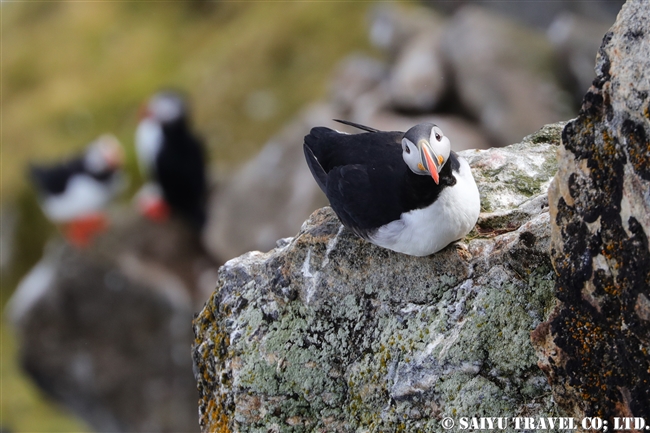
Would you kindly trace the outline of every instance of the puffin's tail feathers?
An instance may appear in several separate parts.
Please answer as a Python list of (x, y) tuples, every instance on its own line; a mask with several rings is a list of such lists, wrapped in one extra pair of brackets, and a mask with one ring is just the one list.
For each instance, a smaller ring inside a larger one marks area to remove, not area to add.
[(350, 126), (372, 133), (379, 132), (379, 130), (371, 127), (366, 126), (345, 120), (333, 119), (333, 121)]

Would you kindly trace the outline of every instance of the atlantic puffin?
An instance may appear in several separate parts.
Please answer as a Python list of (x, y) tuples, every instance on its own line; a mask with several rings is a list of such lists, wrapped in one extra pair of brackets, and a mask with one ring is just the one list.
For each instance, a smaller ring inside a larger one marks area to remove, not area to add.
[(386, 132), (347, 121), (335, 120), (366, 131), (358, 134), (346, 134), (324, 127), (314, 127), (304, 139), (304, 151), (308, 165), (314, 178), (329, 200), (332, 207), (344, 226), (371, 243), (398, 252), (415, 256), (426, 256), (437, 252), (453, 242), (461, 239), (469, 233), (476, 223), (480, 210), (479, 192), (467, 161), (451, 150), (450, 140), (437, 125), (430, 123), (417, 124), (405, 132)]
[(107, 219), (103, 213), (104, 208), (122, 188), (124, 181), (121, 171), (123, 160), (123, 150), (117, 138), (111, 135), (103, 135), (88, 145), (85, 152), (66, 161), (48, 165), (30, 165), (29, 174), (38, 192), (40, 204), (46, 217), (55, 224), (61, 225), (65, 236), (72, 245), (79, 247), (86, 247), (95, 235), (107, 228)]
[(170, 213), (176, 213), (198, 231), (204, 226), (206, 219), (206, 204), (207, 188), (205, 168), (205, 157), (202, 143), (190, 130), (187, 107), (184, 99), (180, 94), (170, 91), (163, 91), (152, 96), (142, 109), (141, 118), (136, 131), (136, 149), (141, 171), (150, 181), (140, 191), (137, 196), (137, 201), (142, 213), (154, 220), (165, 220)]

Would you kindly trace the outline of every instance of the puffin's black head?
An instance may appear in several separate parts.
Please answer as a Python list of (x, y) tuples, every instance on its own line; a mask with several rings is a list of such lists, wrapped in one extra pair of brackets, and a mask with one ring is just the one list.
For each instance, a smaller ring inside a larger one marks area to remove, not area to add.
[(439, 182), (439, 173), (442, 168), (448, 159), (450, 154), (450, 142), (438, 126), (431, 123), (421, 123), (409, 129), (404, 135), (402, 140), (403, 154), (403, 158), (405, 162), (414, 173), (424, 175), (431, 175), (437, 185)]
[(184, 99), (179, 93), (171, 91), (163, 91), (152, 96), (146, 104), (141, 108), (141, 118), (153, 120), (163, 126), (184, 123), (187, 116), (187, 107)]

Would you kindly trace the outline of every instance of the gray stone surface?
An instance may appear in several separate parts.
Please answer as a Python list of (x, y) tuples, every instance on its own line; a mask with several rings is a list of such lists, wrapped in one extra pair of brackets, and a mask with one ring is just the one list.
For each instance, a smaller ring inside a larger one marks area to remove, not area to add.
[(333, 74), (330, 84), (330, 99), (332, 103), (341, 116), (346, 117), (350, 114), (349, 111), (356, 103), (357, 99), (363, 95), (371, 92), (385, 80), (388, 74), (388, 66), (383, 62), (374, 58), (361, 54), (354, 54), (342, 59)]
[[(589, 1), (585, 2), (579, 1), (502, 1), (480, 2), (480, 6), (495, 13), (501, 14), (521, 24), (544, 30), (560, 15), (564, 13), (569, 13), (589, 19), (613, 22), (625, 0), (608, 0), (606, 1)], [(450, 2), (434, 0), (426, 0), (425, 3), (442, 12), (451, 13), (468, 5), (479, 3), (472, 0), (461, 0)]]
[(20, 364), (42, 390), (83, 419), (96, 431), (149, 432), (198, 432), (196, 417), (196, 386), (193, 378), (190, 348), (192, 340), (191, 321), (194, 313), (207, 297), (205, 287), (213, 287), (217, 268), (180, 221), (155, 225), (130, 217), (116, 222), (111, 231), (98, 238), (89, 249), (77, 250), (58, 239), (50, 243), (42, 259), (22, 281), (8, 303), (7, 314), (18, 338)]
[(528, 333), (547, 317), (555, 302), (552, 293), (554, 282), (548, 251), (550, 233), (546, 190), (556, 168), (555, 158), (561, 125), (552, 125), (514, 146), (498, 149), (464, 151), (478, 180), (484, 210), (475, 229), (467, 238), (430, 257), (419, 258), (398, 254), (367, 243), (343, 228), (330, 207), (317, 210), (303, 225), (297, 236), (278, 241), (278, 247), (268, 253), (250, 252), (226, 263), (220, 270), (216, 290), (194, 322), (196, 340), (193, 353), (200, 396), (200, 419), (202, 431), (264, 432), (443, 431), (439, 421), (444, 416), (509, 415), (541, 416), (556, 413), (546, 381), (539, 367)]
[(549, 191), (551, 219), (551, 255), (557, 275), (555, 294), (560, 301), (551, 318), (535, 331), (534, 338), (542, 367), (551, 383), (554, 397), (564, 412), (576, 417), (599, 416), (613, 424), (613, 417), (641, 417), (647, 421), (650, 417), (650, 256), (648, 237), (650, 230), (650, 43), (650, 3), (644, 0), (628, 0), (614, 25), (605, 36), (596, 63), (596, 80), (585, 96), (579, 116), (565, 127), (562, 136), (559, 171)]
[(572, 13), (562, 13), (555, 18), (547, 30), (547, 36), (554, 48), (559, 58), (559, 71), (564, 78), (565, 86), (571, 90), (579, 106), (581, 102), (585, 92), (591, 85), (596, 76), (594, 72), (594, 62), (603, 37), (610, 27), (611, 22), (600, 21), (586, 18)]
[(451, 88), (452, 81), (445, 65), (441, 42), (445, 27), (441, 23), (417, 34), (400, 52), (391, 70), (388, 82), (388, 89), (392, 105), (395, 109), (416, 112), (430, 112), (436, 107)]
[(209, 220), (204, 231), (204, 243), (214, 256), (225, 259), (231, 258), (250, 250), (267, 251), (275, 246), (276, 240), (293, 234), (305, 219), (314, 209), (327, 204), (327, 200), (313, 180), (310, 172), (304, 161), (302, 147), (303, 137), (312, 125), (335, 126), (331, 119), (339, 117), (330, 104), (315, 104), (304, 111), (266, 144), (258, 155), (248, 162), (229, 179), (210, 200)]
[(443, 49), (452, 69), (459, 98), (465, 108), (471, 112), (499, 146), (516, 142), (523, 136), (531, 133), (545, 124), (569, 118), (571, 113), (569, 96), (563, 92), (554, 74), (554, 55), (552, 47), (542, 32), (524, 27), (479, 7), (468, 6), (458, 11), (450, 21), (443, 39)]
[(429, 8), (415, 7), (402, 7), (402, 5), (388, 3), (379, 5), (371, 11), (369, 19), (370, 23), (369, 36), (372, 44), (386, 52), (393, 61), (411, 40), (423, 32), (431, 31), (442, 25), (444, 21), (441, 15)]

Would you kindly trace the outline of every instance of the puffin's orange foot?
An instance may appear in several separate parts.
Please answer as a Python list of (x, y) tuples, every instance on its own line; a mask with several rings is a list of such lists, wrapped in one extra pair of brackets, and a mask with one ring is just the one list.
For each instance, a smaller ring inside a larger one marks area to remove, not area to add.
[(147, 183), (141, 187), (134, 197), (134, 203), (138, 212), (146, 218), (157, 223), (168, 221), (171, 213), (171, 209), (165, 200), (161, 189), (159, 185), (152, 183)]
[(149, 200), (144, 200), (140, 205), (141, 213), (147, 218), (155, 222), (159, 223), (168, 220), (171, 212), (168, 204), (164, 200), (160, 199), (152, 198), (147, 199)]

